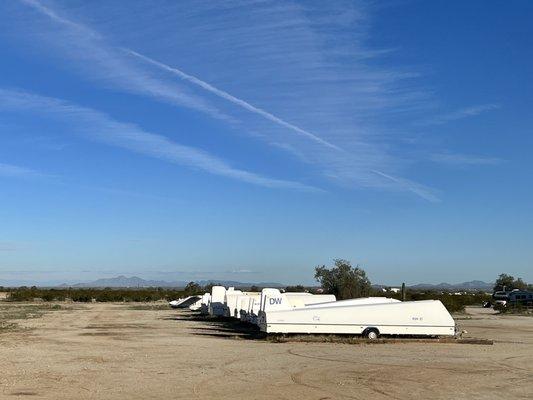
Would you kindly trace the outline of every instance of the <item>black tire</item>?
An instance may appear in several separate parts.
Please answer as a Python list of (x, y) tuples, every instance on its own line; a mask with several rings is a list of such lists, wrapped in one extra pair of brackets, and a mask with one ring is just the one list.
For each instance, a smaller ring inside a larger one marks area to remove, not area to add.
[(371, 340), (377, 340), (380, 336), (379, 330), (376, 328), (367, 328), (363, 333), (363, 335), (366, 339)]

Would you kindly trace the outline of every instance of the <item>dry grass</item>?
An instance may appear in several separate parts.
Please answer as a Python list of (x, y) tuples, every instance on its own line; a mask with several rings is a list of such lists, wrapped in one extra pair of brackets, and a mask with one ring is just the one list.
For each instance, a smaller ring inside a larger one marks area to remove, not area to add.
[(406, 337), (384, 337), (374, 340), (370, 340), (359, 336), (339, 335), (305, 335), (298, 334), (294, 335), (276, 335), (268, 336), (267, 340), (274, 343), (289, 343), (293, 342), (314, 343), (336, 343), (361, 345), (364, 344), (380, 344), (403, 343), (426, 343), (467, 344), (494, 345), (492, 340), (472, 338), (432, 338), (422, 337), (418, 338)]
[(163, 310), (169, 310), (170, 308), (168, 304), (167, 303), (161, 304), (153, 303), (151, 304), (142, 304), (132, 305), (128, 307), (131, 310), (137, 310), (141, 311), (150, 310), (158, 311)]
[(6, 332), (9, 331), (13, 331), (17, 329), (18, 327), (19, 326), (15, 323), (8, 322), (4, 321), (0, 321), (0, 333)]
[(53, 311), (69, 309), (69, 307), (56, 304), (29, 304), (7, 303), (2, 303), (0, 306), (0, 333), (22, 329), (16, 321), (21, 320), (33, 319), (42, 317), (45, 313)]

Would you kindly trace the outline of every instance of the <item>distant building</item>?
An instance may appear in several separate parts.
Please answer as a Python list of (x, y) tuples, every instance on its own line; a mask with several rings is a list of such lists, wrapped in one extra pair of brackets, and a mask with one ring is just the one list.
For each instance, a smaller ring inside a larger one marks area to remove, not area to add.
[(399, 293), (402, 290), (399, 288), (387, 288), (383, 287), (381, 288), (382, 292), (386, 293), (387, 292)]

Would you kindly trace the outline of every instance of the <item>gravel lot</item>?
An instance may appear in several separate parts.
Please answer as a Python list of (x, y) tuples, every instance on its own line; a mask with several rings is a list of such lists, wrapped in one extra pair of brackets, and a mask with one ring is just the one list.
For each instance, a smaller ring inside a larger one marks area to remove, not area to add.
[[(0, 331), (0, 398), (5, 399), (30, 397), (36, 399), (426, 399), (531, 399), (533, 394), (533, 317), (507, 316), (494, 315), (492, 310), (472, 308), (457, 321), (469, 336), (495, 340), (492, 346), (483, 345), (409, 342), (376, 344), (304, 343), (276, 343), (257, 339), (247, 333), (237, 334), (225, 324), (202, 320), (187, 311), (177, 311), (152, 305), (110, 304), (67, 305), (44, 310), (44, 314), (17, 312), (13, 308), (26, 306), (1, 302), (0, 318), (6, 328)], [(21, 315), (23, 319), (7, 320), (7, 315)]]

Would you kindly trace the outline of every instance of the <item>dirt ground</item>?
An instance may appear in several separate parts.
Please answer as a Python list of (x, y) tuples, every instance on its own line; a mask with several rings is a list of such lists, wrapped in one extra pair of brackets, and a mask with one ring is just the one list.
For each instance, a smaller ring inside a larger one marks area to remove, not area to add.
[[(19, 319), (0, 332), (0, 399), (8, 399), (29, 397), (39, 399), (325, 399), (531, 399), (533, 395), (533, 317), (497, 316), (490, 310), (472, 308), (457, 321), (469, 336), (496, 340), (493, 346), (482, 345), (414, 342), (377, 344), (303, 343), (296, 342), (280, 343), (254, 339), (245, 334), (237, 335), (226, 324), (199, 320), (189, 312), (126, 304), (64, 305), (61, 309), (50, 309), (38, 318)], [(3, 303), (0, 312), (5, 314), (8, 307), (21, 307), (21, 305)]]

